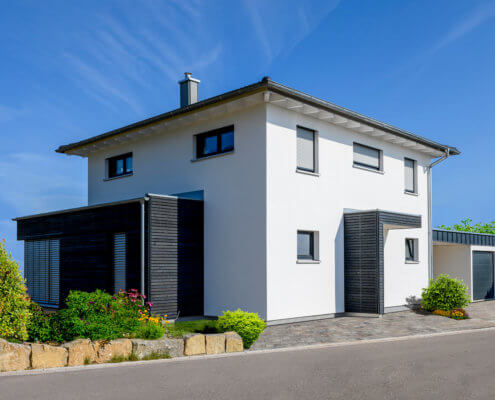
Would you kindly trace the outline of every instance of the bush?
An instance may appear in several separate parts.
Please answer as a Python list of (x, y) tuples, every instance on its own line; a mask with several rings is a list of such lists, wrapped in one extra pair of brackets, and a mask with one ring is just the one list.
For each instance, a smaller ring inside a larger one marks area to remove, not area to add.
[(44, 313), (41, 307), (36, 302), (31, 302), (30, 307), (31, 317), (27, 327), (29, 341), (49, 342), (53, 341), (58, 342), (63, 342), (63, 337), (60, 331), (59, 322), (56, 313), (48, 314)]
[(163, 336), (165, 332), (165, 328), (159, 323), (154, 322), (150, 321), (142, 321), (141, 323), (135, 332), (134, 337), (136, 338), (153, 340), (151, 339), (158, 339)]
[(11, 258), (5, 247), (5, 241), (0, 241), (0, 337), (7, 339), (20, 341), (21, 340), (26, 340), (28, 336), (27, 327), (30, 317), (29, 306), (30, 302), (24, 282), (20, 272), (19, 264)]
[(151, 303), (142, 304), (144, 297), (132, 288), (129, 292), (120, 292), (113, 296), (103, 291), (99, 290), (90, 293), (78, 291), (71, 291), (66, 300), (66, 308), (59, 311), (58, 316), (62, 326), (63, 335), (65, 340), (72, 340), (78, 337), (88, 338), (92, 340), (110, 340), (122, 337), (132, 336), (141, 325), (140, 317), (144, 313), (149, 314)]
[(447, 275), (441, 275), (435, 280), (430, 280), (429, 288), (424, 288), (422, 294), (422, 300), (423, 308), (428, 311), (440, 310), (449, 311), (458, 308), (462, 308), (469, 304), (470, 300), (468, 294), (468, 290), (462, 281), (452, 278)]
[(259, 317), (257, 313), (248, 313), (239, 309), (235, 311), (224, 311), (223, 315), (219, 317), (217, 322), (218, 328), (224, 331), (235, 331), (240, 335), (243, 341), (244, 348), (248, 349), (258, 338), (266, 326), (266, 322)]

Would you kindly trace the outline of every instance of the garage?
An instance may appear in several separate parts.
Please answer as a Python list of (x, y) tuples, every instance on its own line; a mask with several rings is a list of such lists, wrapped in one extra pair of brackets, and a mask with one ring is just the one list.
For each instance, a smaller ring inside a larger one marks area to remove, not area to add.
[(473, 300), (493, 299), (494, 295), (494, 263), (493, 252), (481, 251), (473, 251)]
[(495, 296), (495, 235), (466, 232), (450, 231), (438, 229), (433, 229), (433, 274), (435, 278), (442, 274), (447, 274), (452, 277), (463, 281), (468, 288), (470, 299), (474, 301), (492, 300)]

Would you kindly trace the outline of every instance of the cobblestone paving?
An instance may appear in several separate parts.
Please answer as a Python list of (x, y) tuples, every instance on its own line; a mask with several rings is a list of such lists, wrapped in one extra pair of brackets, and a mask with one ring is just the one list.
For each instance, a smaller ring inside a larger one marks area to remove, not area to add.
[(490, 327), (495, 327), (495, 301), (472, 303), (467, 309), (471, 318), (466, 320), (455, 320), (445, 317), (411, 311), (407, 311), (387, 314), (380, 318), (362, 317), (343, 317), (314, 321), (271, 326), (267, 327), (258, 340), (250, 349), (257, 350), (325, 343), (331, 343), (404, 336)]

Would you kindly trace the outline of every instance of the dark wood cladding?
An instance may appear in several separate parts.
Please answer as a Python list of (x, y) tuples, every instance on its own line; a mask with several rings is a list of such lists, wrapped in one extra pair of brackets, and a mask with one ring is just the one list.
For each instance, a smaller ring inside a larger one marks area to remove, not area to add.
[(113, 293), (113, 234), (126, 232), (126, 272), (127, 288), (140, 288), (140, 202), (136, 202), (81, 209), (72, 212), (63, 212), (49, 215), (18, 220), (18, 240), (60, 238), (60, 299), (62, 303), (70, 290), (92, 291), (100, 289)]
[(495, 246), (495, 235), (487, 234), (483, 234), (468, 232), (450, 231), (437, 229), (433, 229), (433, 241), (446, 242), (450, 243), (472, 245), (491, 246)]
[(148, 204), (148, 221), (149, 229), (148, 234), (149, 268), (148, 274), (149, 296), (153, 304), (153, 311), (162, 314), (167, 314), (170, 319), (179, 316), (203, 315), (204, 280), (203, 259), (203, 202), (194, 200), (155, 196), (151, 195)]
[(344, 214), (344, 268), (345, 290), (345, 312), (351, 312), (384, 314), (384, 226), (394, 229), (407, 228), (421, 228), (421, 216), (374, 210), (375, 211), (353, 212)]

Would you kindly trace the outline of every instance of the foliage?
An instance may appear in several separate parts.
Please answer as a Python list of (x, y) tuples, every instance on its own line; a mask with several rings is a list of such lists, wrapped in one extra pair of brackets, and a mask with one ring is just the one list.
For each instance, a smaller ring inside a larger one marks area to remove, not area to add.
[(58, 314), (62, 322), (62, 329), (65, 340), (72, 340), (78, 337), (88, 338), (92, 340), (111, 340), (116, 338), (133, 336), (141, 324), (140, 318), (143, 313), (150, 315), (151, 303), (143, 304), (145, 296), (140, 294), (137, 290), (132, 289), (127, 292), (121, 291), (113, 296), (103, 291), (99, 290), (92, 292), (71, 291), (66, 300), (66, 308), (59, 311)]
[(463, 220), (458, 224), (454, 224), (452, 227), (443, 225), (438, 226), (440, 229), (449, 230), (468, 232), (490, 234), (495, 234), (495, 221), (488, 223), (477, 223), (472, 226), (472, 219), (467, 218)]
[(152, 321), (142, 321), (135, 332), (133, 337), (144, 339), (157, 339), (162, 337), (165, 333), (165, 329), (162, 324)]
[(61, 332), (60, 320), (56, 313), (46, 314), (37, 303), (31, 301), (30, 307), (31, 317), (27, 327), (29, 340), (31, 341), (48, 342), (63, 342), (63, 336)]
[(445, 274), (440, 276), (435, 280), (430, 280), (429, 288), (424, 288), (422, 294), (422, 300), (423, 308), (428, 311), (440, 310), (449, 311), (458, 308), (462, 308), (470, 303), (467, 287), (460, 280), (452, 278)]
[(247, 349), (256, 341), (266, 326), (266, 322), (259, 317), (257, 313), (253, 313), (245, 312), (239, 309), (235, 311), (224, 311), (223, 315), (218, 318), (218, 327), (223, 331), (234, 331), (238, 333), (243, 340), (244, 347)]
[(19, 265), (6, 250), (4, 239), (0, 243), (0, 337), (12, 340), (26, 340), (28, 336), (27, 329), (30, 316), (29, 305), (30, 301), (24, 284), (24, 280), (21, 275)]
[(223, 332), (218, 326), (216, 320), (200, 319), (202, 320), (185, 321), (177, 322), (169, 324), (166, 327), (167, 334), (172, 337), (176, 338), (181, 337), (189, 333), (219, 333)]
[(459, 308), (448, 311), (440, 310), (435, 310), (434, 309), (433, 314), (448, 317), (450, 318), (459, 320), (464, 319), (468, 319), (469, 317), (467, 313), (464, 309), (460, 308)]

